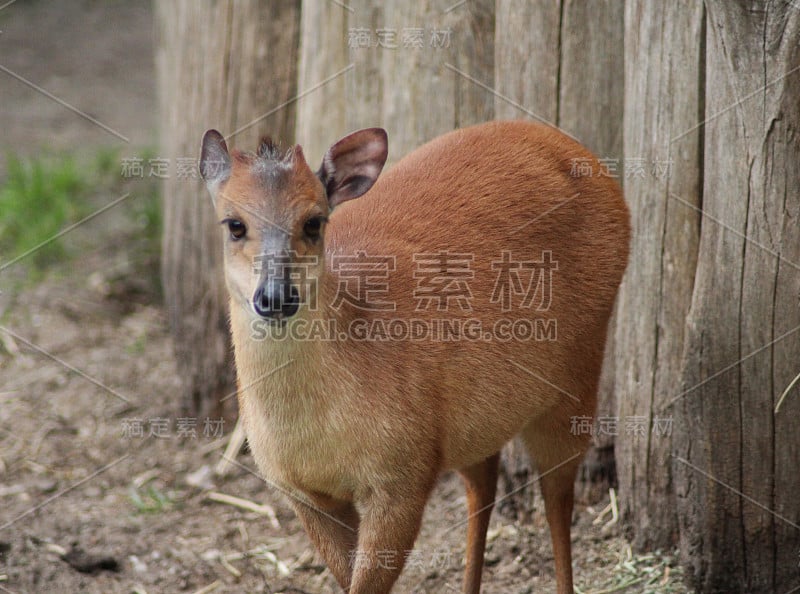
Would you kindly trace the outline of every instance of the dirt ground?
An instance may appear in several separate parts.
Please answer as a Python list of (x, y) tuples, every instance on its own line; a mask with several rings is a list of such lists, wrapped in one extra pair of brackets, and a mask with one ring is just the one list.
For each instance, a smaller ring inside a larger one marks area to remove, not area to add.
[[(109, 298), (87, 278), (96, 272), (118, 269), (126, 251), (110, 245), (83, 259), (83, 272), (67, 275), (57, 273), (16, 295), (5, 322), (4, 346), (0, 359), (0, 574), (0, 593), (73, 592), (111, 593), (196, 591), (216, 583), (215, 592), (337, 592), (336, 584), (310, 544), (282, 494), (261, 481), (249, 454), (240, 455), (229, 477), (218, 478), (211, 471), (222, 455), (225, 439), (214, 436), (217, 425), (198, 419), (193, 429), (180, 415), (173, 359), (162, 307), (146, 299), (132, 304)], [(404, 572), (397, 592), (459, 592), (465, 536), (465, 496), (457, 476), (445, 476), (428, 507), (414, 563)], [(491, 526), (484, 582), (485, 593), (554, 592), (554, 574), (549, 535), (539, 500), (531, 522), (523, 525), (495, 514)], [(616, 526), (604, 527), (611, 516), (596, 524), (597, 508), (578, 507), (573, 529), (576, 581), (583, 591), (602, 592), (599, 586), (612, 582), (627, 554), (627, 544)], [(209, 494), (218, 492), (273, 506), (277, 520), (210, 499)], [(92, 558), (66, 557), (72, 549), (80, 549)], [(124, 281), (113, 294), (126, 294)]]
[[(141, 245), (126, 218), (110, 212), (88, 222), (70, 240), (81, 254), (47, 272), (38, 283), (25, 282), (25, 261), (0, 273), (0, 592), (10, 593), (71, 592), (111, 593), (200, 592), (336, 592), (335, 582), (313, 549), (282, 495), (259, 478), (249, 453), (242, 453), (226, 478), (213, 474), (232, 426), (215, 421), (181, 417), (172, 349), (156, 283), (158, 261), (139, 257)], [(22, 0), (0, 7), (0, 65), (12, 73), (0, 71), (0, 151), (33, 156), (42, 151), (89, 151), (109, 146), (128, 154), (156, 145), (151, 12), (149, 3)], [(575, 582), (582, 592), (684, 592), (669, 559), (633, 556), (609, 514), (600, 515), (608, 500), (593, 507), (578, 505), (573, 528)], [(465, 533), (465, 496), (457, 476), (444, 476), (429, 505), (414, 560), (397, 585), (397, 592), (459, 592)], [(548, 531), (539, 499), (531, 521), (521, 524), (495, 513), (490, 530), (484, 593), (554, 592), (554, 571)], [(215, 492), (274, 507), (275, 518), (213, 500)], [(126, 137), (129, 143), (87, 119), (86, 114)], [(96, 196), (101, 205), (114, 197)]]

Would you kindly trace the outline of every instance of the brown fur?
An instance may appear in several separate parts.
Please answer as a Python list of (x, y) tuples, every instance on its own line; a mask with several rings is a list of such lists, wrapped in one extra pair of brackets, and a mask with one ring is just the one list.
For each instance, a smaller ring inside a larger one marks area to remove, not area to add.
[[(234, 216), (247, 223), (251, 240), (226, 243), (226, 276), (231, 295), (231, 323), (240, 387), (240, 410), (255, 459), (264, 476), (296, 495), (295, 510), (341, 585), (352, 593), (388, 592), (402, 569), (405, 552), (413, 548), (426, 501), (438, 475), (446, 469), (460, 470), (467, 488), (470, 515), (464, 592), (478, 593), (487, 525), (495, 492), (497, 453), (510, 438), (521, 434), (539, 471), (553, 541), (559, 594), (572, 592), (569, 536), (574, 475), (588, 439), (570, 432), (571, 417), (593, 415), (608, 318), (628, 258), (629, 216), (618, 185), (608, 177), (570, 177), (571, 159), (589, 158), (600, 171), (591, 153), (553, 128), (527, 122), (494, 122), (448, 133), (416, 150), (383, 175), (366, 195), (336, 208), (316, 245), (302, 239), (302, 224), (310, 214), (328, 215), (324, 190), (297, 147), (277, 173), (255, 157), (235, 153), (230, 177), (215, 194), (219, 219)], [(321, 263), (310, 273), (319, 278), (319, 311), (301, 308), (295, 318), (335, 318), (343, 327), (354, 318), (478, 318), (487, 329), (499, 318), (556, 318), (556, 341), (373, 341), (261, 342), (252, 340), (253, 313), (248, 303), (257, 281), (250, 269), (261, 248), (260, 237), (276, 225), (288, 232), (289, 245), (300, 255), (318, 255)], [(444, 251), (473, 254), (470, 312), (451, 305), (446, 312), (416, 309), (413, 254)], [(547, 312), (518, 308), (505, 313), (490, 298), (497, 273), (490, 265), (509, 249), (516, 260), (539, 259), (543, 250), (550, 250), (559, 267), (553, 275), (552, 304)], [(329, 307), (340, 281), (331, 267), (332, 254), (353, 254), (359, 249), (370, 255), (397, 256), (384, 299), (396, 303), (395, 312), (364, 311), (347, 304), (338, 309)], [(396, 566), (388, 569), (376, 566), (381, 551), (398, 552)]]

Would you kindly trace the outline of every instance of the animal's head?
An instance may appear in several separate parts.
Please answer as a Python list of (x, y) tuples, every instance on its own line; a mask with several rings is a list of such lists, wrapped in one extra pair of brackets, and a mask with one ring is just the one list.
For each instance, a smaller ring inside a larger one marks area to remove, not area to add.
[(262, 141), (256, 153), (229, 151), (222, 135), (215, 130), (208, 130), (203, 138), (199, 169), (212, 196), (218, 218), (224, 232), (226, 282), (234, 302), (260, 317), (272, 320), (282, 320), (294, 315), (303, 304), (313, 302), (317, 297), (313, 293), (324, 266), (324, 243), (325, 229), (331, 212), (341, 203), (361, 196), (374, 184), (387, 158), (387, 135), (381, 128), (359, 130), (343, 138), (329, 148), (317, 173), (311, 170), (299, 145), (282, 153), (268, 138)]

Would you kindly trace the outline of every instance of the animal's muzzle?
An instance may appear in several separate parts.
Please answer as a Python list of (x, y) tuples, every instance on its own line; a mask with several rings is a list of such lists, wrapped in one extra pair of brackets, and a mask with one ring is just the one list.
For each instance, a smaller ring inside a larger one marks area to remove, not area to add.
[(253, 298), (254, 309), (259, 316), (268, 319), (279, 319), (291, 317), (298, 311), (300, 303), (300, 296), (296, 287), (289, 280), (280, 280), (278, 281), (268, 281), (261, 284), (256, 291)]

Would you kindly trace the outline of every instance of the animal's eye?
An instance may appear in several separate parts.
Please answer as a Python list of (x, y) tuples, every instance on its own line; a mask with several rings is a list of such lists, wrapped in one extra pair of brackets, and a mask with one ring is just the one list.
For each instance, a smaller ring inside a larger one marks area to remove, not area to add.
[(234, 219), (229, 219), (224, 221), (227, 225), (230, 233), (231, 239), (235, 241), (240, 239), (244, 237), (247, 230), (245, 225), (241, 221)]
[(311, 239), (315, 239), (319, 238), (321, 230), (322, 225), (324, 221), (324, 217), (318, 216), (313, 216), (304, 223), (303, 231), (306, 236)]

